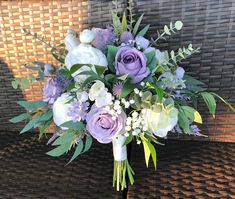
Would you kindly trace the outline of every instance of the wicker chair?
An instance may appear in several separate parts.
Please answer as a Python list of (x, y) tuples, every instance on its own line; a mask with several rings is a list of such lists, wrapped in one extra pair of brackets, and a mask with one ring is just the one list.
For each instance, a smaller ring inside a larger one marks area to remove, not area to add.
[[(59, 44), (69, 26), (73, 26), (78, 31), (89, 26), (105, 26), (110, 20), (111, 1), (106, 0), (54, 1), (47, 0), (43, 1), (25, 0), (21, 1), (1, 1), (0, 18), (1, 33), (0, 38), (0, 121), (1, 125), (0, 130), (0, 198), (95, 198), (142, 198), (235, 198), (235, 192), (234, 163), (235, 159), (234, 152), (235, 145), (231, 143), (211, 142), (212, 141), (234, 142), (235, 116), (222, 104), (218, 104), (218, 111), (216, 120), (211, 119), (203, 105), (201, 110), (204, 114), (205, 124), (202, 129), (204, 133), (210, 135), (208, 142), (200, 142), (192, 141), (188, 142), (172, 140), (162, 141), (167, 145), (163, 147), (158, 147), (158, 168), (155, 172), (153, 168), (146, 169), (142, 156), (137, 155), (141, 153), (139, 146), (133, 144), (131, 152), (131, 162), (136, 172), (136, 181), (134, 186), (122, 193), (110, 188), (112, 177), (112, 156), (110, 146), (95, 143), (91, 151), (83, 155), (70, 165), (65, 168), (67, 156), (56, 160), (43, 154), (50, 149), (45, 144), (46, 140), (38, 141), (37, 136), (32, 134), (18, 137), (18, 131), (23, 125), (13, 125), (8, 122), (9, 118), (23, 110), (15, 104), (17, 100), (24, 98), (29, 99), (40, 99), (41, 87), (37, 83), (23, 93), (19, 90), (15, 91), (10, 87), (13, 76), (24, 76), (29, 73), (21, 65), (32, 61), (55, 62), (46, 49), (37, 43), (33, 42), (21, 33), (21, 27), (29, 28), (33, 31), (43, 34), (52, 39), (54, 43)], [(235, 71), (233, 50), (235, 45), (233, 26), (235, 3), (231, 0), (224, 1), (216, 0), (190, 0), (186, 1), (176, 0), (136, 0), (136, 15), (145, 12), (144, 24), (151, 24), (151, 36), (155, 35), (156, 30), (178, 19), (184, 21), (184, 28), (182, 32), (172, 37), (169, 41), (160, 43), (159, 49), (176, 49), (190, 43), (203, 46), (201, 53), (186, 61), (182, 65), (207, 84), (212, 91), (216, 91), (231, 102), (235, 103)], [(127, 5), (127, 1), (119, 0), (121, 12)], [(199, 139), (196, 137), (184, 137), (180, 135), (179, 139)], [(178, 136), (172, 135), (171, 139), (178, 139)]]

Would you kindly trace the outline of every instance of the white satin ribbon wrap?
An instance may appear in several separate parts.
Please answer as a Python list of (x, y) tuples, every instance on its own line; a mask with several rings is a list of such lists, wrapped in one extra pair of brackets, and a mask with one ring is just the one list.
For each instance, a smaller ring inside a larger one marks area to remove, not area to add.
[(125, 136), (121, 135), (118, 136), (112, 140), (113, 148), (113, 153), (115, 162), (116, 161), (122, 161), (127, 159), (127, 150), (126, 145), (124, 145), (126, 138)]

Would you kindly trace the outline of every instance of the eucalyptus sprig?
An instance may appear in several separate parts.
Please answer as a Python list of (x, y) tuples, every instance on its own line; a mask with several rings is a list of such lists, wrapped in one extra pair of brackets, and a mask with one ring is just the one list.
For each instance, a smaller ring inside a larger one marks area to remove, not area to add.
[(173, 25), (172, 21), (169, 26), (165, 25), (164, 28), (163, 32), (161, 34), (158, 30), (157, 32), (158, 36), (156, 39), (151, 38), (152, 44), (152, 45), (157, 46), (157, 42), (162, 39), (165, 40), (166, 40), (166, 36), (170, 36), (172, 33), (176, 33), (176, 31), (178, 31), (182, 29), (183, 25), (184, 24), (180, 21), (176, 21)]

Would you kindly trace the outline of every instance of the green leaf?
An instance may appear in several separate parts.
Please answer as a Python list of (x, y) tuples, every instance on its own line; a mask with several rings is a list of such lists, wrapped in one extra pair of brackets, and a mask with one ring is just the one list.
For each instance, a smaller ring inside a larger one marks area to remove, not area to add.
[(122, 21), (120, 29), (120, 33), (124, 33), (122, 32), (126, 31), (127, 27), (127, 21), (126, 17), (125, 12), (123, 14)]
[(73, 160), (81, 154), (82, 150), (84, 145), (82, 140), (80, 140), (79, 143), (78, 143), (74, 153), (72, 157), (68, 163), (66, 165), (70, 164)]
[(212, 94), (216, 97), (218, 98), (224, 103), (234, 112), (235, 112), (235, 108), (228, 102), (220, 96), (218, 94), (210, 92), (212, 93), (210, 94)]
[(25, 68), (32, 70), (39, 71), (43, 69), (40, 67), (33, 66), (29, 66), (25, 65)]
[(20, 134), (24, 133), (30, 130), (31, 129), (37, 127), (35, 126), (38, 121), (40, 120), (40, 116), (37, 117), (35, 117), (27, 123), (25, 127), (21, 130)]
[(144, 14), (142, 14), (137, 21), (134, 27), (133, 32), (132, 32), (134, 36), (137, 34), (139, 27), (143, 18)]
[(123, 86), (122, 93), (121, 92), (121, 97), (125, 97), (131, 93), (134, 89), (135, 87), (136, 89), (136, 85), (132, 84), (128, 81), (126, 81)]
[(142, 139), (143, 146), (144, 148), (144, 152), (146, 165), (148, 168), (149, 160), (151, 153), (148, 145), (145, 139)]
[(171, 35), (169, 28), (165, 25), (164, 27), (164, 31), (167, 35)]
[(71, 143), (75, 138), (76, 135), (72, 133), (66, 133), (65, 131), (65, 133), (56, 139), (52, 144), (52, 146), (61, 145), (66, 143), (70, 143), (71, 145)]
[(92, 137), (89, 135), (87, 135), (86, 138), (85, 146), (83, 152), (83, 153), (89, 150), (92, 145), (92, 141), (93, 141)]
[(145, 53), (145, 55), (147, 58), (147, 66), (152, 72), (155, 68), (156, 69), (157, 64), (157, 60), (155, 56), (155, 51), (151, 51), (147, 53)]
[(139, 36), (144, 36), (147, 32), (150, 26), (151, 25), (147, 25), (136, 35)]
[(118, 35), (120, 34), (121, 23), (119, 18), (117, 14), (118, 13), (113, 12), (112, 15), (112, 20), (115, 33)]
[(157, 93), (158, 98), (160, 103), (162, 103), (163, 97), (165, 93), (163, 89), (161, 87), (148, 82), (147, 81), (146, 85), (151, 88), (155, 90)]
[(71, 144), (72, 143), (66, 143), (62, 145), (60, 145), (54, 149), (46, 153), (48, 155), (54, 157), (58, 157), (62, 155), (67, 152), (68, 152), (69, 148), (70, 150)]
[(43, 108), (47, 106), (47, 103), (41, 100), (37, 100), (39, 101), (18, 101), (17, 103), (21, 106), (25, 108), (27, 110), (33, 111), (38, 109), (39, 108)]
[(44, 122), (50, 120), (53, 116), (53, 114), (52, 109), (47, 109), (49, 110), (44, 111), (42, 115), (40, 117), (40, 122)]
[(181, 106), (181, 108), (184, 112), (187, 118), (188, 118), (193, 121), (201, 124), (202, 123), (202, 119), (200, 113), (193, 108), (188, 106)]
[(181, 21), (177, 21), (176, 20), (175, 25), (176, 30), (181, 30), (183, 26), (183, 23)]
[(156, 170), (157, 160), (156, 149), (155, 148), (150, 142), (147, 142), (148, 147), (150, 151), (151, 155), (154, 165), (154, 166)]
[(16, 89), (18, 88), (18, 83), (16, 81), (12, 81), (11, 83), (13, 88)]
[(118, 50), (118, 47), (110, 45), (107, 46), (108, 50), (107, 56), (108, 64), (109, 69), (113, 72), (115, 72), (114, 62), (116, 54)]
[(66, 122), (59, 126), (64, 127), (75, 130), (80, 131), (84, 130), (85, 126), (84, 123), (80, 122), (77, 122), (70, 121)]
[(130, 134), (126, 139), (123, 145), (127, 145), (133, 140), (133, 136)]
[(214, 97), (211, 93), (207, 92), (201, 92), (200, 95), (201, 95), (209, 110), (209, 111), (213, 116), (214, 117), (215, 117), (216, 107), (216, 102)]
[(127, 74), (123, 75), (122, 75), (117, 78), (118, 79), (124, 81), (128, 78), (129, 75)]
[(189, 133), (190, 132), (191, 132), (189, 124), (189, 120), (186, 115), (184, 111), (181, 109), (179, 109), (178, 120), (179, 126), (184, 129), (184, 131)]
[(73, 74), (74, 73), (83, 66), (87, 65), (85, 64), (74, 64), (70, 69), (70, 73)]
[(22, 114), (21, 114), (11, 119), (10, 120), (11, 123), (17, 123), (30, 118), (32, 116), (28, 113), (24, 113)]

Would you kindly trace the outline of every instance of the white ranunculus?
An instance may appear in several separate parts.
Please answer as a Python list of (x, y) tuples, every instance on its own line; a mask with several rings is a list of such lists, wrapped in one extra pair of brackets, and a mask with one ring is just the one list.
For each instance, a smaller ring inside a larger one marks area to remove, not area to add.
[(143, 109), (142, 112), (142, 116), (144, 119), (145, 126), (146, 126), (149, 131), (153, 133), (157, 136), (160, 137), (166, 137), (168, 132), (174, 128), (178, 121), (178, 111), (175, 107), (171, 106), (169, 106), (165, 108), (160, 105), (156, 105), (158, 106), (155, 106), (150, 109)]
[[(69, 116), (68, 115), (68, 111), (70, 104), (67, 104), (68, 101), (71, 100), (71, 96), (67, 93), (63, 93), (60, 97), (56, 98), (58, 99), (54, 102), (53, 107), (53, 117), (54, 123), (58, 126), (59, 126), (64, 123), (68, 121), (70, 121), (73, 119)], [(62, 129), (67, 129), (63, 127)]]
[(90, 89), (89, 94), (89, 98), (91, 101), (95, 101), (96, 106), (99, 107), (105, 106), (109, 104), (112, 100), (112, 96), (111, 93), (107, 92), (107, 87), (106, 89), (104, 83), (98, 80), (92, 85), (92, 87)]
[(85, 91), (79, 91), (75, 94), (77, 95), (77, 99), (82, 102), (86, 102), (88, 99), (88, 93)]
[(73, 49), (79, 45), (79, 41), (77, 37), (74, 35), (76, 34), (68, 33), (64, 40), (64, 42), (68, 51), (72, 51)]
[(95, 36), (95, 32), (88, 29), (84, 29), (80, 34), (80, 39), (81, 43), (85, 43), (89, 44), (90, 43), (94, 40)]

